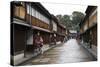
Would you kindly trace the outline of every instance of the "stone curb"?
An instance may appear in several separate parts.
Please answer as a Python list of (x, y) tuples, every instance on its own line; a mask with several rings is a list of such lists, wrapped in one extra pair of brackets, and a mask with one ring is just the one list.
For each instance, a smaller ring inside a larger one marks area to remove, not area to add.
[(85, 48), (94, 58), (96, 60), (97, 60), (97, 56), (92, 53), (91, 49), (88, 48), (81, 43), (81, 46)]

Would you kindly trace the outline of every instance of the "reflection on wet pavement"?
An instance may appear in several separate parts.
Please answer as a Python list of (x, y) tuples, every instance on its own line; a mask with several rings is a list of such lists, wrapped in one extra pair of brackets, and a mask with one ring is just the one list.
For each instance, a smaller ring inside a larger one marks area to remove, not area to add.
[(70, 40), (63, 44), (61, 44), (61, 45), (54, 48), (48, 51), (43, 54), (36, 57), (37, 58), (32, 59), (24, 64), (25, 65), (31, 65), (34, 64), (32, 65), (37, 64), (57, 64), (66, 63), (81, 62), (93, 61), (93, 59), (91, 55), (80, 45), (79, 45), (75, 39), (70, 39)]

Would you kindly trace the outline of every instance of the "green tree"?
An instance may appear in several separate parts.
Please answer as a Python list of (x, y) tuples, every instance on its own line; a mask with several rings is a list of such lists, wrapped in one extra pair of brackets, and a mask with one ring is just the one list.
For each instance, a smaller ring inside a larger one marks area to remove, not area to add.
[(80, 22), (84, 19), (84, 14), (80, 12), (76, 11), (75, 11), (71, 14), (73, 15), (62, 15), (64, 16), (60, 15), (56, 15), (57, 18), (61, 24), (65, 25), (67, 29), (79, 30), (79, 26), (78, 26)]
[(84, 19), (84, 14), (80, 12), (76, 11), (75, 10), (72, 14), (72, 25), (74, 29), (79, 30), (79, 26), (78, 26), (80, 22)]
[(71, 23), (70, 16), (68, 15), (63, 15), (65, 16), (59, 15), (56, 16), (60, 23), (61, 23), (66, 26), (67, 29), (70, 29), (71, 27)]

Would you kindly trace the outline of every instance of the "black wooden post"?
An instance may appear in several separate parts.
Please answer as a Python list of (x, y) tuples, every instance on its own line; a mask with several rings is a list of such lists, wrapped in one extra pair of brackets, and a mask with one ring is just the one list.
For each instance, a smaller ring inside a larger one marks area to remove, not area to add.
[(27, 41), (27, 29), (25, 29), (25, 41), (24, 52), (24, 58), (26, 58), (26, 53)]

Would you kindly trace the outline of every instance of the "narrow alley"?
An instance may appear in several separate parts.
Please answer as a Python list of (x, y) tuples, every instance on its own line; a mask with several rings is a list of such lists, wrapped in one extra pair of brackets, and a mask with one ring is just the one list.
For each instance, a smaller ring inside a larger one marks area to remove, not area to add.
[(66, 43), (58, 45), (57, 47), (53, 48), (50, 50), (49, 50), (43, 54), (40, 55), (22, 64), (23, 65), (29, 65), (44, 64), (56, 64), (67, 63), (80, 62), (84, 62), (93, 61), (94, 60), (93, 57), (89, 54), (91, 53), (87, 53), (89, 52), (85, 50), (82, 46), (77, 43), (76, 39), (71, 39), (66, 42)]

